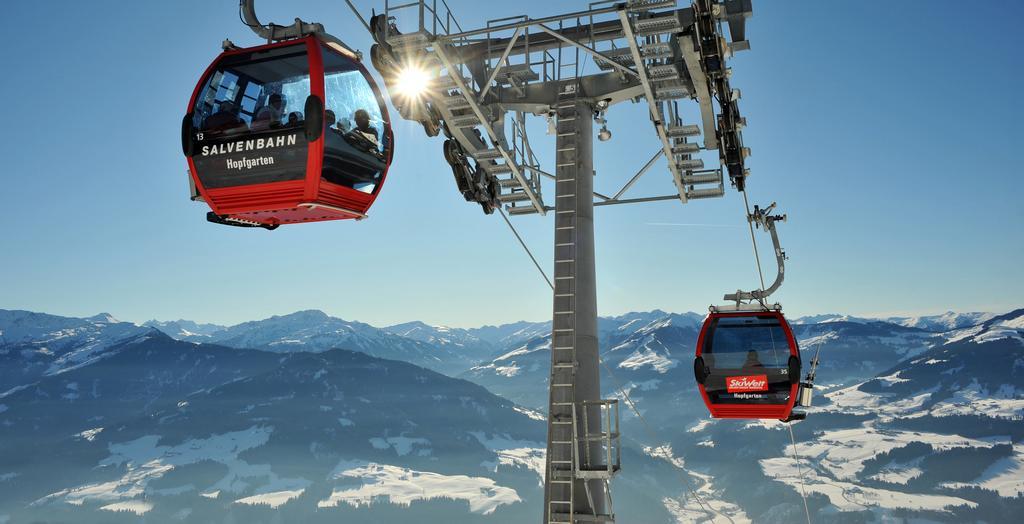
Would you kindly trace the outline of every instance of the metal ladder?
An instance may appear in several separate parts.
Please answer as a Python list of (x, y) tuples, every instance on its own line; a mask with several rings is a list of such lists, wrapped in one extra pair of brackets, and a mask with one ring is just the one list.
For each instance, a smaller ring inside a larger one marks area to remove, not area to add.
[[(575, 522), (575, 472), (578, 467), (575, 385), (576, 364), (575, 301), (576, 213), (575, 177), (591, 175), (577, 173), (576, 150), (576, 119), (587, 116), (579, 115), (576, 108), (579, 88), (578, 78), (574, 74), (570, 79), (561, 83), (556, 108), (556, 187), (554, 248), (555, 252), (554, 285), (549, 414), (549, 431), (551, 446), (547, 461), (548, 486), (551, 491), (547, 510), (549, 524)], [(563, 70), (560, 61), (559, 76)]]

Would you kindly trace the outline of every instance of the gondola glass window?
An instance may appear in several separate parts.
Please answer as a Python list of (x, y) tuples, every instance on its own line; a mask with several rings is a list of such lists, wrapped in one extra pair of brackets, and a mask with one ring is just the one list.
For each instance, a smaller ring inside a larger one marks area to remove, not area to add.
[(787, 337), (778, 319), (771, 316), (764, 317), (725, 317), (717, 319), (717, 325), (712, 328), (713, 336), (706, 339), (703, 354), (714, 359), (714, 368), (738, 370), (742, 369), (781, 368), (787, 367), (790, 354)]
[(211, 72), (193, 107), (193, 131), (198, 154), (194, 157), (198, 174), (206, 188), (215, 188), (303, 179), (306, 169), (306, 142), (303, 138), (303, 105), (310, 93), (309, 68), (305, 45), (296, 45), (230, 55), (221, 60)]
[(370, 193), (376, 189), (386, 165), (389, 146), (385, 129), (385, 123), (376, 94), (361, 69), (357, 64), (325, 47), (323, 52), (325, 95), (325, 125), (324, 160), (322, 176), (328, 182)]

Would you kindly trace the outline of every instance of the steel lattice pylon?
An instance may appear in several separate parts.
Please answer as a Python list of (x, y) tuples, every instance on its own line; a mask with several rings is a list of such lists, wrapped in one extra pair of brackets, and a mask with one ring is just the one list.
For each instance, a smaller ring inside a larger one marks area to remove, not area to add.
[[(368, 23), (377, 43), (373, 50), (374, 63), (389, 85), (403, 66), (429, 70), (432, 79), (424, 98), (391, 97), (403, 118), (421, 122), (429, 135), (445, 132), (447, 156), (466, 199), (483, 205), (485, 211), (504, 205), (510, 215), (554, 213), (553, 303), (544, 523), (614, 522), (609, 480), (620, 470), (618, 401), (601, 398), (593, 221), (595, 207), (665, 200), (687, 201), (724, 195), (724, 173), (741, 190), (747, 174), (738, 105), (739, 93), (730, 87), (726, 60), (735, 51), (750, 48), (745, 38), (745, 19), (751, 15), (750, 0), (696, 0), (691, 6), (676, 10), (676, 0), (633, 0), (593, 3), (588, 10), (535, 19), (525, 16), (492, 20), (482, 29), (464, 30), (443, 0), (406, 2), (397, 5), (385, 0), (384, 11)], [(604, 125), (606, 111), (616, 103), (641, 100), (648, 107), (659, 151), (611, 197), (593, 192), (593, 128), (595, 121)], [(531, 149), (523, 121), (528, 114), (546, 117), (557, 136), (555, 169), (543, 169)], [(623, 196), (662, 157), (666, 158), (675, 194), (630, 198)], [(680, 100), (694, 100), (700, 108), (701, 122), (684, 123), (677, 104)], [(719, 168), (705, 168), (699, 153), (718, 149)], [(580, 72), (582, 60), (593, 60), (599, 71), (582, 77)], [(542, 182), (553, 186), (554, 202), (545, 202)], [(416, 31), (399, 32), (399, 22), (416, 21)], [(723, 36), (723, 22), (728, 24), (731, 40)]]

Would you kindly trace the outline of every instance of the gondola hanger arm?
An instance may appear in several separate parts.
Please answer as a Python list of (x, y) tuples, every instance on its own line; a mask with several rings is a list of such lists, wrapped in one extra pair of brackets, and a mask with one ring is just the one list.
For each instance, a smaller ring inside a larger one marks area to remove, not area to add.
[(782, 284), (784, 280), (786, 253), (781, 247), (776, 228), (775, 223), (779, 221), (785, 222), (788, 216), (784, 214), (771, 215), (777, 203), (773, 202), (763, 210), (755, 205), (754, 211), (747, 216), (747, 220), (755, 226), (766, 231), (771, 235), (777, 263), (777, 273), (775, 281), (765, 289), (746, 291), (739, 290), (735, 293), (725, 294), (724, 300), (736, 302), (737, 306), (742, 302), (755, 300), (763, 304), (765, 299), (777, 290)]
[(315, 35), (326, 42), (334, 44), (358, 59), (362, 60), (362, 53), (352, 48), (336, 37), (326, 32), (324, 26), (319, 23), (307, 23), (296, 17), (293, 24), (288, 26), (283, 26), (272, 23), (264, 24), (259, 21), (255, 9), (255, 0), (240, 0), (240, 13), (243, 23), (251, 29), (257, 36), (271, 42), (303, 37), (309, 35)]

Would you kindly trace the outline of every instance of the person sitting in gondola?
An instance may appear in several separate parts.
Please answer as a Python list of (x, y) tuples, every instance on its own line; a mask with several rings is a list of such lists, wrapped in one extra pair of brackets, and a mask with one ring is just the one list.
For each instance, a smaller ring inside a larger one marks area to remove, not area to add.
[(764, 365), (760, 362), (757, 350), (749, 350), (747, 354), (747, 358), (743, 365), (743, 369), (763, 369)]
[(372, 141), (376, 147), (378, 144), (378, 133), (376, 129), (370, 125), (370, 118), (368, 112), (363, 109), (357, 109), (354, 114), (354, 119), (356, 124), (356, 128), (354, 131), (363, 135), (366, 139)]
[(269, 96), (267, 105), (259, 110), (253, 119), (252, 126), (253, 130), (264, 130), (273, 127), (280, 127), (287, 103), (284, 96), (278, 93), (274, 93)]
[(302, 117), (301, 113), (297, 112), (292, 112), (288, 114), (287, 127), (293, 127), (301, 125), (302, 121)]
[(203, 124), (203, 131), (228, 134), (238, 133), (247, 130), (245, 122), (238, 116), (238, 107), (231, 101), (221, 101), (218, 107), (218, 111), (207, 117)]
[(355, 111), (354, 116), (356, 127), (346, 133), (345, 137), (348, 142), (354, 146), (366, 152), (371, 153), (378, 157), (382, 157), (380, 149), (377, 130), (370, 125), (370, 118), (368, 112), (362, 108)]

